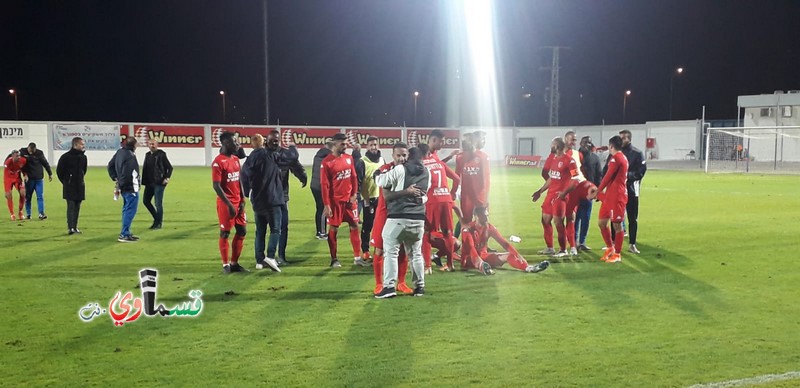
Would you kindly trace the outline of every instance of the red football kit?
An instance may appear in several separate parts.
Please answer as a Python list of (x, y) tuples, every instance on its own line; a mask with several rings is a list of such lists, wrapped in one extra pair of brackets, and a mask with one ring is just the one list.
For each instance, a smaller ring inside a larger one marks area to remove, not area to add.
[(13, 162), (13, 156), (7, 158), (4, 163), (5, 168), (4, 171), (4, 184), (5, 192), (11, 192), (13, 187), (18, 189), (16, 190), (24, 190), (24, 184), (21, 172), (22, 168), (26, 165), (27, 161), (26, 157), (19, 157), (17, 162)]
[(567, 190), (572, 182), (573, 178), (577, 176), (577, 165), (572, 158), (565, 154), (555, 158), (552, 162), (549, 170), (550, 184), (548, 188), (548, 193), (545, 202), (550, 202), (553, 216), (558, 217), (564, 217), (566, 213), (567, 196), (563, 199), (558, 199), (558, 194)]
[(603, 195), (599, 216), (600, 219), (609, 219), (613, 222), (622, 222), (625, 212), (627, 201), (627, 190), (626, 186), (628, 167), (628, 161), (622, 152), (618, 152), (614, 155), (609, 157), (608, 169), (606, 174), (598, 187), (599, 193), (606, 192)]
[(434, 152), (430, 156), (422, 160), (424, 166), (428, 169), (431, 179), (431, 185), (427, 193), (428, 200), (426, 203), (426, 224), (427, 230), (441, 230), (454, 231), (452, 216), (453, 206), (453, 197), (448, 184), (448, 178), (453, 180), (455, 188), (460, 182), (458, 175), (449, 167), (444, 163), (440, 159)]
[(241, 185), (239, 181), (240, 169), (240, 162), (238, 157), (234, 155), (228, 156), (220, 153), (214, 160), (212, 164), (212, 182), (219, 182), (223, 192), (227, 198), (237, 210), (237, 214), (233, 217), (230, 217), (228, 207), (223, 200), (217, 197), (217, 212), (221, 230), (226, 231), (230, 231), (235, 225), (246, 225), (246, 216), (244, 210), (239, 211), (239, 206), (242, 201)]
[(481, 268), (481, 262), (484, 261), (493, 267), (501, 267), (505, 262), (495, 253), (489, 253), (487, 249), (488, 242), (490, 237), (500, 244), (504, 250), (508, 251), (507, 261), (513, 268), (525, 270), (528, 265), (527, 261), (521, 257), (517, 250), (506, 240), (502, 236), (494, 226), (489, 223), (482, 225), (476, 221), (469, 224), (462, 232), (462, 249), (461, 262), (462, 268)]
[(486, 207), (488, 203), (488, 195), (490, 183), (490, 171), (488, 161), (488, 156), (483, 152), (479, 150), (471, 152), (462, 152), (456, 162), (457, 166), (456, 172), (461, 179), (461, 209), (465, 223), (472, 222), (475, 207)]
[(331, 207), (332, 215), (328, 219), (328, 224), (333, 227), (338, 227), (344, 221), (351, 225), (357, 225), (359, 220), (357, 205), (351, 204), (350, 199), (357, 194), (358, 184), (354, 159), (349, 155), (344, 153), (337, 157), (333, 154), (329, 154), (321, 163), (321, 169), (320, 180), (323, 204)]
[(549, 177), (549, 170), (552, 164), (552, 161), (556, 158), (556, 154), (554, 153), (550, 153), (546, 159), (543, 165), (541, 173), (542, 177), (545, 181), (550, 178)]

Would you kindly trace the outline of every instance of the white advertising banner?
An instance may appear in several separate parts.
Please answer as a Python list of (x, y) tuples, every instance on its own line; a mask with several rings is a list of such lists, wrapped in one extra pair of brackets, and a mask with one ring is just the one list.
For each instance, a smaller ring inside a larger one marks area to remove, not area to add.
[(120, 146), (120, 125), (96, 125), (92, 124), (88, 125), (76, 124), (64, 125), (66, 124), (53, 124), (53, 150), (70, 150), (73, 137), (80, 137), (85, 140), (86, 150), (117, 150)]
[(29, 133), (28, 125), (7, 124), (3, 125), (0, 125), (0, 139), (28, 139)]

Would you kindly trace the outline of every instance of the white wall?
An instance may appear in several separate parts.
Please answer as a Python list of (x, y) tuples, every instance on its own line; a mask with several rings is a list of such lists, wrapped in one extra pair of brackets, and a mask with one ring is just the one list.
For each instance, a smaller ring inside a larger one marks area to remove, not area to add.
[[(646, 123), (647, 129), (647, 137), (656, 139), (656, 147), (653, 151), (659, 160), (681, 160), (686, 158), (687, 154), (693, 150), (698, 157), (701, 150), (700, 144), (701, 140), (701, 124), (699, 120), (689, 120), (685, 121), (651, 122)], [(652, 155), (646, 155), (650, 160)], [(645, 147), (641, 147), (642, 150), (645, 151)]]
[(32, 142), (37, 144), (37, 148), (43, 151), (48, 160), (52, 163), (52, 155), (48, 154), (50, 147), (51, 139), (49, 139), (46, 123), (33, 123), (27, 122), (14, 121), (10, 122), (0, 122), (0, 132), (5, 128), (12, 129), (16, 134), (20, 128), (22, 131), (22, 137), (14, 136), (10, 137), (4, 136), (0, 139), (0, 153), (4, 159), (13, 149), (18, 149), (26, 147)]

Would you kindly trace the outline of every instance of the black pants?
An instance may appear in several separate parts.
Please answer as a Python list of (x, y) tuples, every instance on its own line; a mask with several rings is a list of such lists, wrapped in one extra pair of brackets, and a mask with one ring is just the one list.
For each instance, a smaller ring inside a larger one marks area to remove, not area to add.
[(288, 202), (281, 206), (282, 210), (281, 230), (281, 234), (280, 239), (278, 250), (278, 257), (285, 260), (286, 256), (285, 254), (288, 241), (288, 225), (289, 221), (288, 206)]
[(66, 200), (67, 204), (67, 223), (69, 229), (77, 229), (78, 225), (78, 220), (80, 211), (81, 203), (83, 201), (78, 201)]
[[(163, 197), (166, 186), (154, 184), (150, 184), (145, 186), (143, 197), (143, 203), (153, 218), (153, 225), (161, 225), (163, 220)], [(155, 208), (151, 202), (155, 196)]]
[(371, 239), (371, 235), (374, 223), (375, 215), (376, 208), (378, 200), (377, 198), (369, 198), (369, 207), (363, 207), (363, 222), (361, 232), (361, 246), (362, 252), (369, 252), (369, 243)]
[(316, 207), (315, 217), (316, 233), (318, 234), (322, 234), (326, 233), (326, 220), (323, 215), (324, 205), (322, 199), (322, 194), (320, 189), (311, 189), (315, 201)]
[(636, 244), (636, 240), (638, 228), (639, 197), (632, 195), (629, 191), (628, 201), (626, 207), (628, 224), (629, 244)]

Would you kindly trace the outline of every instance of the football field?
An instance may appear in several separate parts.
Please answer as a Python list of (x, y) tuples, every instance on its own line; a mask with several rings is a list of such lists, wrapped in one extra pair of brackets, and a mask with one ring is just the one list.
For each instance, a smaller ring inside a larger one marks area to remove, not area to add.
[[(372, 268), (353, 267), (347, 233), (339, 233), (341, 269), (328, 269), (327, 243), (314, 239), (313, 197), (292, 178), (288, 261), (283, 273), (268, 271), (223, 275), (218, 251), (218, 229), (209, 168), (177, 168), (164, 197), (164, 229), (147, 231), (152, 219), (141, 204), (132, 228), (141, 241), (118, 244), (121, 202), (112, 200), (113, 185), (103, 168), (90, 168), (79, 225), (84, 234), (68, 236), (59, 183), (46, 183), (48, 220), (0, 221), (0, 333), (2, 385), (57, 385), (69, 386), (121, 384), (317, 386), (582, 386), (679, 387), (800, 371), (800, 274), (797, 256), (800, 240), (800, 182), (796, 176), (718, 174), (650, 170), (643, 181), (638, 245), (642, 255), (623, 253), (623, 263), (609, 264), (598, 261), (603, 244), (595, 221), (600, 204), (595, 204), (587, 244), (595, 249), (574, 259), (555, 260), (548, 271), (532, 275), (505, 267), (489, 278), (473, 272), (435, 273), (426, 278), (426, 296), (374, 300)], [(519, 251), (532, 263), (542, 260), (534, 254), (542, 247), (539, 204), (530, 203), (530, 195), (542, 182), (538, 169), (494, 169), (491, 180), (490, 220), (504, 236), (520, 235)], [(84, 322), (78, 311), (96, 301), (104, 311), (119, 290), (139, 298), (139, 269), (158, 269), (157, 301), (169, 307), (190, 301), (190, 290), (202, 290), (202, 312), (195, 316), (142, 317), (117, 328), (107, 311)], [(253, 270), (254, 223), (250, 224), (241, 263)], [(770, 386), (798, 386), (800, 379), (769, 382)]]

